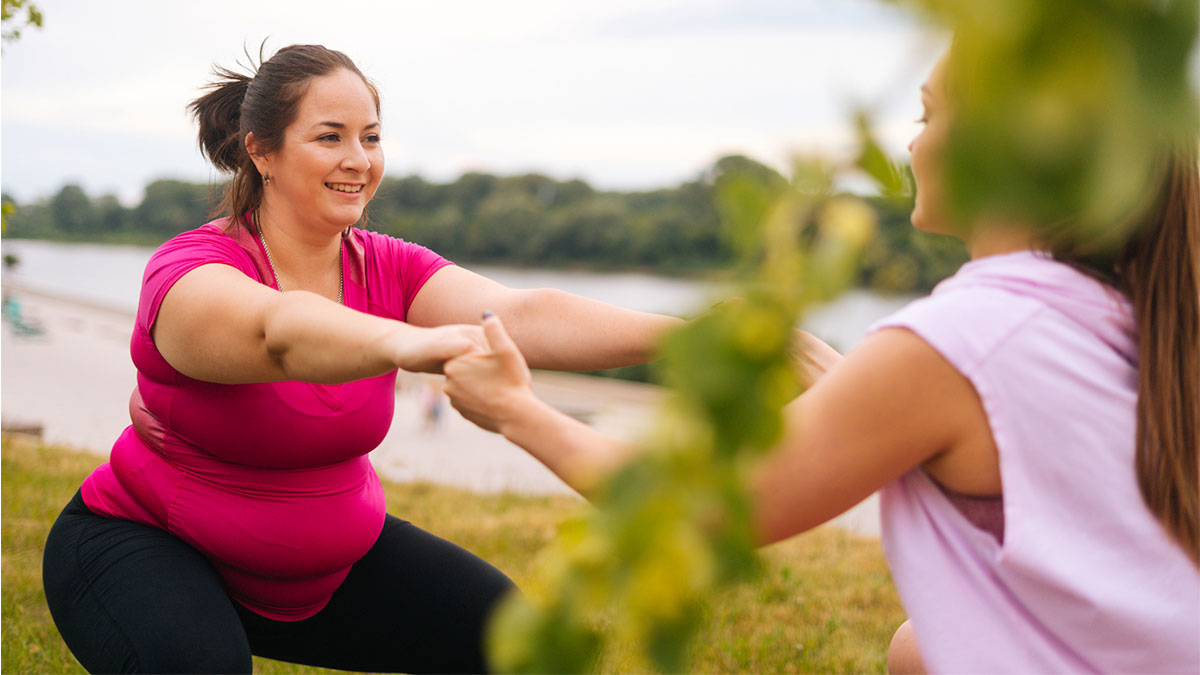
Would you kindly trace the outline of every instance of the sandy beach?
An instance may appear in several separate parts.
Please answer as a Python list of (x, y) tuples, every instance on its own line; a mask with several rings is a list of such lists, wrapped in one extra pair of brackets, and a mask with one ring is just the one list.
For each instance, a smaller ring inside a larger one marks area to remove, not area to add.
[[(127, 402), (137, 379), (128, 352), (133, 316), (129, 311), (28, 290), (7, 282), (3, 291), (17, 300), (22, 323), (33, 331), (19, 331), (11, 320), (4, 322), (0, 347), (0, 411), (5, 429), (39, 430), (43, 440), (106, 455), (113, 441), (129, 422)], [(390, 433), (370, 457), (381, 476), (394, 481), (426, 481), (466, 488), (479, 493), (574, 494), (571, 490), (540, 463), (499, 436), (477, 428), (452, 409), (441, 392), (441, 377), (401, 373), (396, 392), (396, 413)], [(536, 371), (534, 389), (548, 403), (606, 433), (633, 440), (650, 425), (663, 392), (656, 386), (571, 374)], [(879, 527), (877, 499), (872, 497), (837, 519), (834, 524), (860, 534), (877, 535)]]

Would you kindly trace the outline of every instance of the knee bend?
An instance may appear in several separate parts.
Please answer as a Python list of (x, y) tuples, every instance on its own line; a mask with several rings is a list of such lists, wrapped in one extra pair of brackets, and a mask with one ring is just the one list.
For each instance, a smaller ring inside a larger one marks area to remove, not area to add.
[(887, 656), (887, 672), (893, 675), (908, 674), (924, 674), (926, 670), (917, 645), (911, 622), (906, 620), (896, 631), (889, 646)]
[(137, 672), (154, 673), (250, 673), (252, 669), (251, 653), (244, 636), (231, 636), (209, 635), (190, 645), (161, 643), (150, 646), (143, 645), (136, 655)]

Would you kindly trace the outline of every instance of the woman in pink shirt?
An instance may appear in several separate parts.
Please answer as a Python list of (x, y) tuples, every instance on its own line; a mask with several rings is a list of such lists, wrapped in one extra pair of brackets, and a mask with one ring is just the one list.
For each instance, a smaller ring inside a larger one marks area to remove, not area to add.
[[(1200, 288), (1200, 195), (1196, 141), (1163, 149), (1161, 172), (1136, 229), (1115, 256), (1100, 261), (1082, 254), (1090, 241), (1041, 241), (1036, 228), (1009, 222), (952, 222), (940, 170), (953, 108), (943, 60), (922, 89), (925, 128), (910, 145), (918, 195), (911, 222), (921, 230), (962, 235), (973, 259), (926, 297), (879, 323), (859, 347), (832, 366), (785, 410), (785, 434), (777, 452), (765, 459), (751, 486), (757, 530), (764, 545), (813, 528), (881, 489), (884, 550), (910, 620), (895, 634), (888, 664), (896, 672), (1200, 672)], [(446, 364), (447, 392), (463, 415), (519, 444), (578, 489), (584, 489), (630, 450), (535, 399), (519, 347), (509, 339), (500, 316), (484, 320), (490, 351), (465, 353)]]
[(594, 370), (647, 361), (672, 318), (630, 311), (553, 290), (512, 290), (458, 267), (420, 246), (357, 228), (384, 173), (379, 97), (374, 87), (346, 55), (319, 46), (297, 45), (281, 49), (250, 77), (228, 71), (190, 106), (200, 125), (200, 144), (216, 167), (233, 174), (221, 218), (166, 242), (147, 264), (130, 351), (139, 375), (130, 403), (131, 423), (56, 522), (48, 539), (43, 568), (47, 599), (57, 626), (75, 656), (91, 672), (249, 672), (252, 653), (282, 660), (348, 670), (427, 672), (482, 672), (482, 625), (493, 603), (513, 586), (502, 573), (466, 551), (385, 513), (384, 493), (366, 455), (384, 438), (393, 415), (396, 370), (439, 372), (447, 359), (487, 347), (477, 320), (486, 307), (504, 318), (529, 362), (548, 369)]

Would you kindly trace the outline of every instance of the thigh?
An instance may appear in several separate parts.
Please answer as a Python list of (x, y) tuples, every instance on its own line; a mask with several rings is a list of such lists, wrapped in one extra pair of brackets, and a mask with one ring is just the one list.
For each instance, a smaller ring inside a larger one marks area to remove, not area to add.
[(54, 524), (47, 541), (43, 563), (43, 583), (53, 620), (75, 657), (89, 672), (250, 672), (251, 666), (249, 647), (235, 609), (212, 566), (195, 549), (165, 531), (131, 522), (99, 516), (87, 509), (78, 493)]
[(384, 672), (484, 672), (483, 633), (487, 618), (499, 599), (516, 587), (501, 571), (464, 549), (389, 515), (377, 543), (353, 568), (328, 605), (312, 618), (290, 624), (270, 621), (241, 609), (253, 653), (270, 658), (339, 669)]

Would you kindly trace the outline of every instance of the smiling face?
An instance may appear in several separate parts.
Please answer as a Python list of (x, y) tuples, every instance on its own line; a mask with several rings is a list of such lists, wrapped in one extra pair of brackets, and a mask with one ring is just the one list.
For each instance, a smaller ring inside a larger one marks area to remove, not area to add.
[[(260, 172), (270, 176), (270, 182), (265, 188), (262, 208), (277, 222), (287, 221), (332, 232), (339, 232), (359, 221), (366, 205), (375, 193), (384, 171), (384, 157), (380, 140), (381, 129), (375, 102), (362, 78), (349, 70), (341, 69), (328, 75), (313, 79), (299, 105), (296, 117), (285, 130), (282, 146), (275, 152), (253, 156)], [(249, 137), (247, 143), (254, 155), (254, 141)]]
[(915, 206), (911, 216), (912, 225), (920, 230), (939, 233), (953, 234), (953, 230), (946, 216), (946, 202), (942, 174), (944, 149), (950, 126), (950, 112), (947, 105), (945, 77), (946, 61), (944, 56), (934, 68), (921, 91), (923, 111), (921, 121), (923, 128), (908, 146), (911, 154), (911, 165), (916, 186)]

